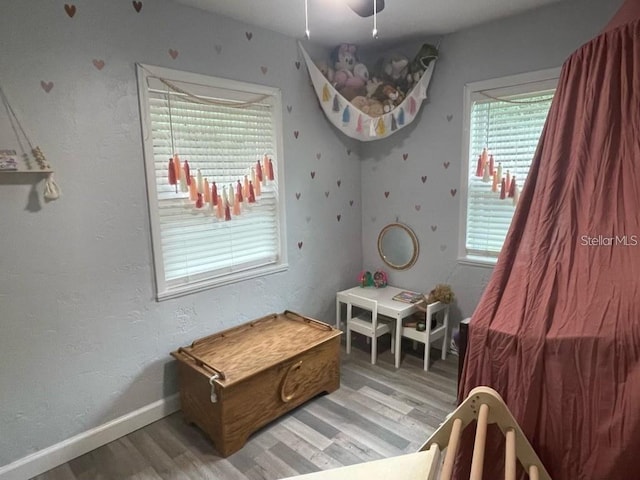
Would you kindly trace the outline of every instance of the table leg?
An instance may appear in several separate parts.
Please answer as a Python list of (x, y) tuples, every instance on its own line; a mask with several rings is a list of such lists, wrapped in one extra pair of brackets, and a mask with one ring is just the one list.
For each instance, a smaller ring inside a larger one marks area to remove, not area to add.
[(402, 325), (402, 318), (396, 318), (395, 350), (395, 368), (399, 368), (400, 364), (401, 354), (401, 347)]
[(336, 299), (336, 327), (339, 331), (340, 330), (341, 310), (341, 303), (339, 299)]

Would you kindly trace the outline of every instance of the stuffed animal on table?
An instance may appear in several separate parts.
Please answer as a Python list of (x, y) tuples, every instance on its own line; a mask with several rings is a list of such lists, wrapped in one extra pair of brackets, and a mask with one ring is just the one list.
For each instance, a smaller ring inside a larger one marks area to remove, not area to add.
[(438, 49), (431, 44), (425, 43), (421, 47), (409, 66), (409, 72), (407, 76), (407, 80), (409, 88), (413, 88), (420, 79), (432, 61), (438, 58)]

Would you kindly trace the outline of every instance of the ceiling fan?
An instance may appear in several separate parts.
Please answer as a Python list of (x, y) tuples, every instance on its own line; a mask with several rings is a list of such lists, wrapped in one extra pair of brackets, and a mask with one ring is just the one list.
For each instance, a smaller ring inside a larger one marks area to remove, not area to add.
[[(374, 15), (374, 0), (346, 0), (347, 5), (357, 14), (362, 17), (368, 17)], [(376, 14), (383, 10), (385, 5), (385, 0), (375, 0), (376, 10)]]

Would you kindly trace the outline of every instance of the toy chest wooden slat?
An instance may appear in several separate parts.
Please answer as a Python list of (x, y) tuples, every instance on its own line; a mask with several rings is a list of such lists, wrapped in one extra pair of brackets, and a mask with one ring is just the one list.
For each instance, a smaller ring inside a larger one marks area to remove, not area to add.
[(242, 447), (251, 433), (290, 410), (319, 394), (336, 390), (340, 383), (340, 331), (325, 323), (288, 311), (281, 314), (274, 314), (237, 327), (196, 340), (188, 347), (182, 347), (170, 354), (178, 360), (181, 406), (186, 420), (199, 426), (210, 438), (219, 452), (226, 457)]

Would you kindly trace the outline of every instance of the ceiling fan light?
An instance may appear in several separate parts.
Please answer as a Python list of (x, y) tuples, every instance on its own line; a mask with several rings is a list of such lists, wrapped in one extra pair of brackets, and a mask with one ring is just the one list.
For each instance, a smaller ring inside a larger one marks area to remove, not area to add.
[[(345, 0), (348, 6), (357, 14), (362, 17), (368, 17), (374, 14), (374, 0)], [(381, 12), (385, 6), (385, 0), (377, 0), (375, 9), (377, 13)]]

